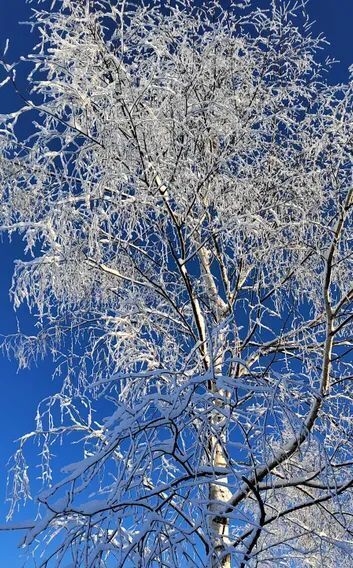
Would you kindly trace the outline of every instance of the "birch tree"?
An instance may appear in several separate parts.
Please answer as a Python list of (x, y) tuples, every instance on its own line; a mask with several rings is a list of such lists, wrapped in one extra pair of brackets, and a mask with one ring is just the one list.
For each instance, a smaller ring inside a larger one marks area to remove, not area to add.
[[(223, 2), (99, 0), (56, 0), (51, 7), (33, 2), (33, 23), (41, 37), (35, 52), (28, 57), (23, 73), (31, 66), (28, 93), (16, 84), (23, 65), (2, 59), (3, 75), (21, 101), (21, 110), (2, 116), (0, 231), (23, 236), (27, 259), (16, 262), (11, 293), (16, 308), (27, 304), (38, 331), (31, 337), (19, 331), (3, 340), (3, 350), (25, 367), (46, 356), (54, 359), (62, 390), (39, 404), (33, 431), (22, 437), (10, 467), (10, 520), (21, 501), (29, 499), (32, 481), (26, 459), (38, 442), (42, 488), (36, 499), (39, 514), (25, 525), (16, 524), (16, 515), (8, 527), (24, 529), (23, 546), (35, 548), (38, 567), (230, 567), (351, 566), (353, 547), (352, 333), (353, 329), (352, 85), (329, 86), (319, 52), (323, 42), (312, 34), (302, 3), (272, 2), (262, 10), (247, 0), (225, 7)], [(58, 471), (53, 454), (63, 463), (69, 444), (74, 444), (78, 461)], [(22, 122), (32, 123), (31, 135), (24, 140)]]

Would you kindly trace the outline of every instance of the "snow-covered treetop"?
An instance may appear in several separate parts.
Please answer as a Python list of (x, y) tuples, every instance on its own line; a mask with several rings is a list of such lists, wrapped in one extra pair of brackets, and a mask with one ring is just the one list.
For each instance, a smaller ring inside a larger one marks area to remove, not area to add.
[[(335, 506), (350, 508), (351, 400), (350, 392), (353, 282), (352, 241), (352, 85), (329, 86), (316, 54), (323, 41), (313, 36), (300, 4), (274, 3), (262, 11), (246, 1), (222, 7), (223, 2), (132, 2), (120, 0), (59, 0), (46, 10), (37, 3), (33, 16), (41, 38), (31, 62), (29, 95), (18, 89), (14, 64), (3, 62), (7, 75), (24, 103), (20, 110), (1, 118), (0, 229), (24, 235), (28, 260), (16, 263), (12, 293), (16, 308), (26, 302), (39, 326), (36, 338), (15, 334), (4, 342), (5, 349), (16, 354), (23, 366), (47, 352), (53, 356), (63, 377), (63, 391), (40, 406), (34, 435), (43, 442), (43, 480), (51, 482), (50, 446), (67, 433), (76, 433), (83, 442), (84, 458), (39, 498), (48, 513), (28, 530), (27, 544), (47, 530), (69, 535), (58, 546), (57, 566), (71, 549), (76, 566), (104, 566), (108, 558), (118, 558), (116, 566), (199, 565), (231, 551), (233, 562), (270, 565), (274, 558), (303, 558), (312, 551), (311, 564), (341, 553), (343, 566), (351, 547), (334, 547), (351, 533), (351, 519), (336, 516)], [(228, 547), (212, 538), (208, 486), (227, 484), (227, 498), (215, 497), (219, 518), (228, 518)], [(14, 501), (28, 492), (21, 447), (14, 460)], [(91, 412), (96, 399), (115, 407), (105, 423)], [(303, 503), (318, 511), (300, 524), (293, 507)], [(30, 136), (24, 141), (20, 124), (28, 114), (34, 122)], [(335, 517), (335, 530), (329, 528), (328, 517)], [(316, 505), (331, 500), (331, 509)]]

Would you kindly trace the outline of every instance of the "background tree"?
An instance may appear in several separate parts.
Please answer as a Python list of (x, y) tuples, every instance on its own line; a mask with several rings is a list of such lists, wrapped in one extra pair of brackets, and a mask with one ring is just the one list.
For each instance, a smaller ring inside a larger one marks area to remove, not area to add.
[[(39, 329), (34, 337), (18, 333), (5, 339), (3, 347), (24, 365), (51, 354), (62, 377), (62, 390), (39, 405), (35, 431), (22, 437), (11, 468), (12, 516), (18, 501), (30, 495), (25, 450), (29, 438), (40, 442), (42, 490), (38, 497), (39, 517), (26, 525), (25, 546), (44, 538), (45, 550), (38, 565), (107, 566), (349, 566), (352, 558), (352, 314), (352, 85), (331, 87), (325, 83), (321, 66), (314, 57), (322, 41), (313, 37), (299, 6), (279, 3), (267, 10), (251, 9), (251, 1), (227, 7), (213, 0), (204, 8), (191, 1), (143, 4), (119, 0), (59, 0), (50, 9), (33, 11), (42, 38), (31, 60), (31, 95), (17, 89), (15, 67), (3, 61), (7, 77), (23, 100), (23, 109), (1, 118), (1, 230), (23, 235), (30, 260), (17, 262), (12, 290), (15, 307), (27, 303)], [(65, 443), (75, 443), (80, 461), (52, 474), (52, 454), (65, 452)], [(33, 131), (25, 141), (18, 126), (28, 112), (33, 118)]]

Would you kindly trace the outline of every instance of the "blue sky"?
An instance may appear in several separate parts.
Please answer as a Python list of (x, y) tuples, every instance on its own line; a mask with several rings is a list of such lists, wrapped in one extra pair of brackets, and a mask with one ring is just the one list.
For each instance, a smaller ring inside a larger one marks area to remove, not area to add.
[[(36, 405), (45, 396), (55, 391), (56, 387), (51, 380), (51, 363), (43, 363), (37, 368), (17, 373), (16, 364), (0, 357), (0, 378), (2, 395), (0, 399), (0, 524), (4, 522), (7, 508), (5, 504), (6, 464), (15, 448), (13, 440), (32, 429)], [(348, 81), (348, 66), (353, 62), (353, 36), (352, 32), (353, 12), (353, 0), (309, 0), (308, 9), (312, 19), (317, 21), (313, 29), (315, 33), (322, 31), (331, 45), (327, 47), (325, 54), (339, 59), (340, 63), (335, 66), (329, 76), (330, 82)], [(0, 54), (5, 46), (6, 38), (10, 38), (9, 59), (16, 59), (30, 50), (34, 42), (34, 38), (27, 26), (20, 26), (18, 22), (28, 19), (31, 7), (23, 0), (0, 0)], [(10, 244), (5, 237), (0, 244), (1, 265), (0, 278), (0, 333), (8, 333), (16, 330), (16, 315), (10, 306), (9, 295), (14, 259), (22, 257), (22, 242), (17, 238)], [(16, 545), (20, 539), (20, 535), (9, 533), (0, 533), (0, 566), (11, 568), (18, 568), (24, 564)], [(0, 91), (0, 114), (15, 109), (19, 103), (17, 97), (9, 88)], [(26, 315), (23, 320), (19, 312), (18, 317), (26, 325)], [(40, 3), (35, 0), (34, 5)]]

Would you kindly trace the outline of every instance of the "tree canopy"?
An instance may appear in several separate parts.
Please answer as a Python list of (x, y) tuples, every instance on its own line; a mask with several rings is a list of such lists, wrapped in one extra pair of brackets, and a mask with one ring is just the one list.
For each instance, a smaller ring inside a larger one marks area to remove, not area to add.
[[(22, 66), (2, 60), (7, 78), (24, 102), (20, 110), (2, 117), (0, 144), (0, 231), (24, 236), (28, 260), (16, 262), (12, 292), (15, 307), (27, 304), (36, 323), (36, 336), (19, 332), (4, 339), (3, 350), (17, 357), (21, 367), (50, 355), (62, 380), (62, 390), (39, 405), (35, 429), (21, 439), (10, 470), (13, 515), (18, 503), (31, 493), (25, 452), (30, 439), (39, 441), (42, 490), (38, 496), (39, 515), (26, 526), (24, 545), (45, 544), (39, 566), (111, 567), (204, 566), (350, 566), (353, 552), (352, 356), (353, 290), (352, 84), (329, 86), (318, 53), (323, 41), (312, 34), (302, 3), (272, 2), (263, 10), (246, 1), (228, 5), (212, 0), (204, 6), (192, 1), (56, 0), (48, 10), (38, 2), (33, 15), (42, 40), (28, 58), (30, 93), (23, 92), (16, 82)], [(52, 454), (65, 455), (65, 445), (75, 443), (78, 461), (59, 472), (52, 465)], [(20, 125), (31, 117), (31, 134), (25, 140)]]

